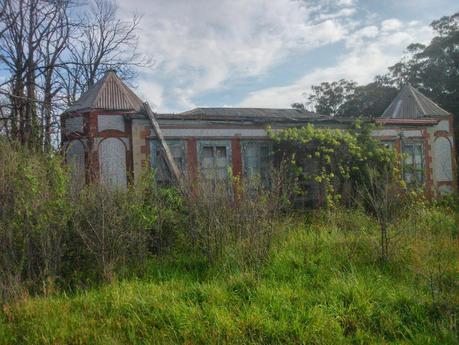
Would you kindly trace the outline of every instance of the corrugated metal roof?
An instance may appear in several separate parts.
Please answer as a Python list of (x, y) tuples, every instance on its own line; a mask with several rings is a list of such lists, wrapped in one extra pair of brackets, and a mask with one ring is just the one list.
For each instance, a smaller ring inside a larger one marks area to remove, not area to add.
[(290, 108), (286, 109), (260, 108), (244, 108), (222, 107), (199, 107), (194, 109), (170, 116), (170, 118), (202, 119), (220, 120), (241, 120), (264, 121), (290, 121), (307, 120), (319, 118), (326, 118), (326, 116), (322, 116), (308, 111)]
[(448, 115), (450, 114), (409, 84), (406, 84), (401, 90), (389, 106), (385, 110), (381, 117), (384, 118), (411, 119), (417, 119), (425, 117)]
[(110, 70), (105, 73), (105, 75), (99, 80), (82, 95), (66, 112), (83, 111), (93, 109), (131, 111), (141, 113), (145, 113), (143, 103), (139, 97), (126, 85), (123, 82), (116, 74), (114, 70)]

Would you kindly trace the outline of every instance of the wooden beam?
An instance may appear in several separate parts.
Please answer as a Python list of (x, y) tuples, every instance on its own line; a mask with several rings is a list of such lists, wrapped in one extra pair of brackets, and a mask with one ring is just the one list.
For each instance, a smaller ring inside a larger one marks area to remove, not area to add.
[(171, 153), (170, 149), (164, 137), (157, 121), (152, 110), (149, 105), (148, 102), (144, 102), (143, 104), (146, 110), (147, 115), (151, 123), (155, 133), (160, 142), (161, 147), (164, 153), (165, 153), (166, 163), (172, 175), (176, 182), (181, 183), (181, 177), (180, 172)]

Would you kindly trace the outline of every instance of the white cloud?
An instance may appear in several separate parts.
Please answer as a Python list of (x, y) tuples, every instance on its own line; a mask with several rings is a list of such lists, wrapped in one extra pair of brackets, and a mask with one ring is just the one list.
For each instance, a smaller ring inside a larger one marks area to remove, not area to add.
[(338, 80), (342, 78), (351, 79), (360, 83), (368, 83), (378, 74), (386, 72), (387, 67), (398, 61), (403, 53), (405, 47), (412, 42), (426, 42), (431, 38), (433, 33), (429, 27), (420, 25), (402, 25), (397, 32), (394, 28), (389, 32), (383, 29), (387, 23), (382, 22), (380, 28), (374, 26), (362, 28), (349, 36), (346, 46), (348, 50), (338, 61), (336, 65), (317, 69), (305, 75), (290, 85), (268, 88), (250, 93), (239, 105), (257, 107), (288, 107), (293, 103), (304, 99), (303, 93), (309, 90), (311, 85), (319, 84), (321, 82)]
[(163, 95), (164, 91), (162, 85), (142, 79), (138, 83), (138, 90), (137, 95), (143, 100), (148, 101), (150, 105), (153, 110), (157, 109), (159, 105), (163, 102)]
[[(157, 97), (154, 101), (160, 109), (171, 108), (170, 103), (174, 103), (178, 108), (186, 108), (193, 105), (193, 97), (218, 88), (225, 84), (228, 80), (263, 74), (270, 70), (273, 66), (282, 62), (293, 52), (300, 53), (344, 39), (353, 23), (351, 18), (355, 10), (353, 1), (340, 0), (325, 2), (314, 0), (309, 1), (297, 0), (221, 0), (217, 1), (199, 0), (120, 0), (120, 6), (123, 14), (136, 9), (143, 15), (139, 47), (142, 52), (152, 56), (156, 63), (155, 69), (140, 79), (139, 89), (142, 93)], [(162, 85), (161, 93), (157, 88), (158, 83)]]
[(346, 6), (350, 6), (354, 4), (354, 0), (337, 0), (337, 4), (339, 5)]
[(388, 20), (384, 20), (381, 24), (381, 27), (383, 31), (393, 31), (401, 28), (403, 24), (402, 23), (402, 22), (397, 19), (386, 19)]

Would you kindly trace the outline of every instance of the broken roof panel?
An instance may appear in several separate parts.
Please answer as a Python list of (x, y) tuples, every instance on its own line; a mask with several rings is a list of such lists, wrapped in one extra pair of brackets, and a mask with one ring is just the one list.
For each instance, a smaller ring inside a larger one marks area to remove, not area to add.
[(140, 98), (117, 76), (114, 70), (110, 70), (105, 73), (105, 75), (86, 91), (66, 112), (70, 112), (85, 111), (94, 109), (98, 109), (118, 111), (124, 111), (140, 113), (145, 113), (144, 105)]
[(418, 119), (426, 117), (450, 115), (450, 114), (409, 84), (407, 84), (401, 89), (399, 93), (389, 106), (385, 110), (381, 117), (384, 118), (409, 119)]

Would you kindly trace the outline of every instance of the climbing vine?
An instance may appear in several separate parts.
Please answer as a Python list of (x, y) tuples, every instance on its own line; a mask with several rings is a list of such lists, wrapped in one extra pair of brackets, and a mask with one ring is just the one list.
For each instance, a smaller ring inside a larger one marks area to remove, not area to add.
[(289, 162), (291, 172), (300, 180), (320, 186), (324, 196), (324, 200), (327, 206), (332, 207), (342, 200), (344, 195), (345, 199), (350, 199), (353, 190), (368, 179), (369, 168), (387, 171), (388, 166), (394, 178), (397, 174), (396, 154), (394, 150), (387, 148), (371, 137), (372, 126), (357, 121), (348, 129), (316, 128), (312, 124), (299, 128), (289, 128), (278, 131), (269, 130), (269, 134), (276, 144), (277, 155)]

